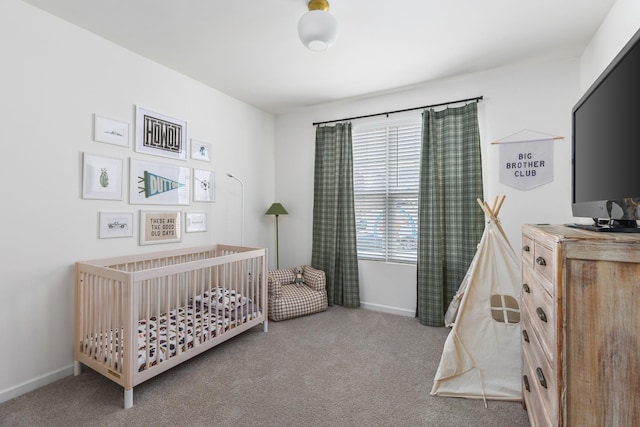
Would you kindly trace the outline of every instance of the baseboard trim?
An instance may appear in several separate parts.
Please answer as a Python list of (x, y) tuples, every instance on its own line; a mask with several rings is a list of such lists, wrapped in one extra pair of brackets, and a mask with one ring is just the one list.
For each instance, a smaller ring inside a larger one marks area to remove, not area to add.
[(72, 364), (57, 370), (46, 374), (4, 390), (0, 391), (0, 403), (7, 401), (54, 382), (73, 374), (73, 366)]
[(415, 317), (415, 310), (411, 310), (400, 308), (371, 303), (361, 302), (360, 304), (362, 308), (373, 311), (383, 312), (385, 313), (394, 314), (407, 317)]

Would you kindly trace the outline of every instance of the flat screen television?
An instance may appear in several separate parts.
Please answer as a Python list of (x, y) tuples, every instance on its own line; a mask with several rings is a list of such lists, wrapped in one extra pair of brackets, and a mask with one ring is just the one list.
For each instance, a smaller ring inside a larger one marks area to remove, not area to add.
[(578, 224), (573, 225), (600, 231), (640, 232), (637, 221), (640, 217), (640, 29), (625, 46), (572, 109), (572, 212), (575, 217), (593, 218), (593, 224), (584, 225)]

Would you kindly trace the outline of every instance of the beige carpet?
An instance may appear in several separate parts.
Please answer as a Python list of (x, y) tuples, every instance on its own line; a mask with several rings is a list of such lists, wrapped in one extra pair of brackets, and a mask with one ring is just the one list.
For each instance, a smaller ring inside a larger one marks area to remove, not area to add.
[(0, 405), (0, 426), (279, 426), (529, 426), (527, 415), (519, 403), (489, 401), (487, 410), (482, 401), (429, 396), (448, 329), (423, 327), (416, 319), (358, 309), (334, 307), (323, 313), (281, 322), (269, 322), (269, 331), (265, 333), (257, 327), (173, 369), (134, 388), (134, 408), (123, 410), (123, 388), (85, 367), (80, 377), (71, 376)]

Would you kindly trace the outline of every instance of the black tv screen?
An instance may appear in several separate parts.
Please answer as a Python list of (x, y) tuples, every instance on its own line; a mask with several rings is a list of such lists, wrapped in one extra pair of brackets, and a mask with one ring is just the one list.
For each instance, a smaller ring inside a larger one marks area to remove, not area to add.
[(612, 231), (616, 228), (626, 231), (637, 227), (637, 221), (640, 216), (640, 32), (638, 31), (572, 109), (572, 210), (574, 216), (593, 218), (595, 226), (603, 231)]

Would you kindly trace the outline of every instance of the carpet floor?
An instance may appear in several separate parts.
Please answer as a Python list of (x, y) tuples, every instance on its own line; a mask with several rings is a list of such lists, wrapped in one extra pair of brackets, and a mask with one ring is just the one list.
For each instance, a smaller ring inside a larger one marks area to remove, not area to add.
[(290, 426), (478, 426), (507, 427), (529, 426), (527, 414), (519, 402), (489, 401), (486, 409), (482, 400), (436, 397), (429, 395), (449, 329), (422, 326), (416, 319), (361, 309), (350, 309), (334, 306), (322, 313), (280, 322), (269, 322), (269, 331), (264, 333), (260, 325), (134, 388), (134, 407), (127, 410), (123, 409), (123, 388), (86, 367), (78, 377), (71, 376), (0, 404), (0, 426), (10, 426)]

